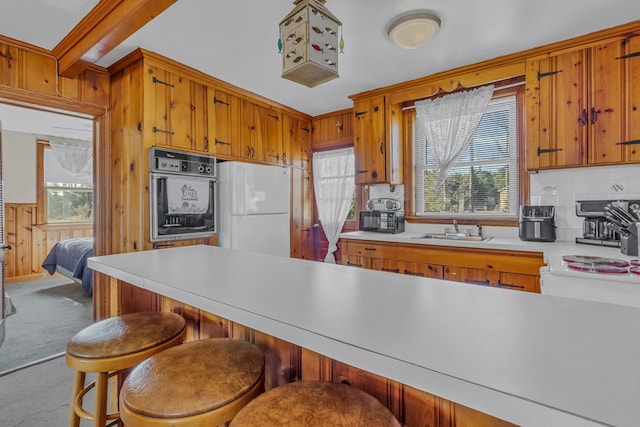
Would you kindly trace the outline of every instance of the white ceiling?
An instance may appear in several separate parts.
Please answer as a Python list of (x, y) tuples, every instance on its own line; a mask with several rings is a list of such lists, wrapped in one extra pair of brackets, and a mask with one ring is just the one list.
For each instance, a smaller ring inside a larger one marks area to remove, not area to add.
[[(292, 0), (179, 0), (97, 63), (102, 66), (109, 66), (139, 46), (163, 55), (218, 78), (306, 113), (312, 116), (351, 107), (350, 95), (447, 70), (623, 24), (640, 18), (640, 0), (482, 0), (327, 0), (325, 5), (343, 23), (344, 53), (339, 56), (339, 78), (310, 89), (281, 77), (281, 56), (277, 53), (278, 23), (294, 7)], [(98, 1), (94, 0), (0, 0), (0, 33), (51, 50)], [(416, 50), (402, 50), (393, 45), (386, 37), (386, 29), (395, 17), (413, 10), (428, 11), (440, 17), (443, 27), (431, 42)]]

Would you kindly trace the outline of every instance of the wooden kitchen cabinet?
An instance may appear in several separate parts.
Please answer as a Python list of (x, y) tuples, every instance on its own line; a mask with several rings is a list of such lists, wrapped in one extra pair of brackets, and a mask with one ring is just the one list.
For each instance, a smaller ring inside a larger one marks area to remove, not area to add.
[(527, 106), (527, 169), (534, 170), (560, 167), (640, 162), (640, 111), (636, 105), (640, 92), (640, 36), (625, 37), (621, 36), (574, 50), (557, 52), (529, 59), (526, 64)]
[(472, 284), (540, 293), (539, 270), (544, 263), (541, 253), (468, 248), (449, 246), (396, 243), (347, 239), (342, 239), (343, 249), (342, 264), (417, 276), (462, 282)]
[(492, 283), (496, 283), (500, 273), (496, 271), (483, 269), (464, 267), (452, 265), (444, 267), (444, 279), (446, 280), (455, 281), (484, 286), (492, 286)]
[(397, 261), (398, 267), (400, 273), (405, 274), (422, 277), (425, 277), (437, 279), (444, 279), (444, 267), (443, 265), (420, 262)]
[(356, 165), (356, 184), (372, 184), (387, 183), (394, 184), (402, 182), (401, 154), (402, 138), (402, 112), (401, 105), (387, 105), (384, 95), (354, 100), (353, 117), (353, 129), (354, 135), (353, 139)]
[(319, 116), (314, 117), (312, 121), (312, 150), (319, 151), (326, 149), (332, 149), (352, 145), (353, 143), (353, 130), (352, 123), (353, 109), (346, 109), (335, 112), (329, 113)]
[(203, 152), (208, 150), (207, 134), (206, 87), (202, 84), (193, 81), (175, 72), (168, 71), (157, 66), (148, 66), (146, 80), (144, 85), (145, 97), (145, 111), (151, 119), (151, 129), (152, 145), (170, 147), (177, 149)]
[(290, 162), (292, 166), (291, 171), (291, 245), (290, 252), (292, 257), (313, 260), (313, 253), (312, 237), (311, 233), (313, 217), (312, 202), (313, 194), (312, 171), (310, 166), (311, 152), (311, 122), (288, 115), (284, 115), (284, 123), (285, 135), (283, 139), (290, 144), (291, 156)]
[(281, 112), (270, 108), (263, 109), (265, 115), (264, 115), (263, 119), (265, 123), (263, 136), (263, 142), (265, 153), (265, 162), (281, 165), (287, 165), (287, 155), (283, 145), (283, 122)]
[(240, 97), (217, 88), (208, 87), (208, 117), (209, 153), (220, 156), (241, 158), (240, 119)]
[(369, 241), (347, 241), (342, 253), (342, 263), (346, 265), (370, 269), (394, 272), (399, 272), (397, 265), (396, 250), (397, 245), (394, 243), (385, 243)]

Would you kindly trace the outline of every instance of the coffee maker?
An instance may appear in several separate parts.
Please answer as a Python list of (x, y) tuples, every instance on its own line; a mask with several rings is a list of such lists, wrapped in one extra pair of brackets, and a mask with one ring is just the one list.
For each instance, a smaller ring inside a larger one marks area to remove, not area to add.
[(632, 255), (637, 251), (637, 228), (634, 224), (640, 220), (635, 212), (640, 209), (640, 201), (636, 200), (589, 200), (587, 201), (576, 201), (576, 216), (584, 218), (583, 227), (583, 236), (576, 239), (576, 243), (590, 244), (602, 246), (619, 247), (622, 253)]

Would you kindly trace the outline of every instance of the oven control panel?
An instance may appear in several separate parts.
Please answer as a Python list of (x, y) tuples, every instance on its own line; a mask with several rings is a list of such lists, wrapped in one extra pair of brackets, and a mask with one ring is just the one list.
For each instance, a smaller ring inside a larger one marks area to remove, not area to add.
[(216, 169), (215, 165), (216, 159), (211, 156), (206, 156), (183, 152), (163, 149), (152, 147), (150, 150), (150, 168), (152, 172), (167, 172), (188, 175), (195, 175), (200, 176), (215, 177), (215, 173)]

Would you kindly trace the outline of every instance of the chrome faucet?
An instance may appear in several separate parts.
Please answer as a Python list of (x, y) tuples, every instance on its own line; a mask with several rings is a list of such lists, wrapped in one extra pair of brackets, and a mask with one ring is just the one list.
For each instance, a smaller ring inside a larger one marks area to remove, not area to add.
[(454, 229), (455, 233), (458, 234), (459, 232), (458, 221), (454, 219), (453, 221)]

